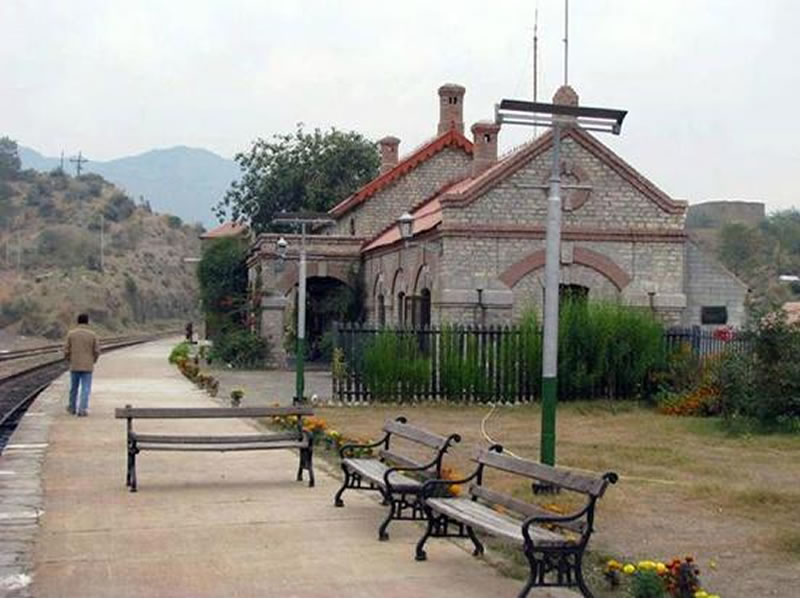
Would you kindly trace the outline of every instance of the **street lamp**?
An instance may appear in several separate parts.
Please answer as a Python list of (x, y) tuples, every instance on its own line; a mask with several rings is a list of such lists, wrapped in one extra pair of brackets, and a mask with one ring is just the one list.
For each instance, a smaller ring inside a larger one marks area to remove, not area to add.
[(543, 359), (542, 364), (542, 425), (540, 445), (540, 459), (543, 464), (555, 465), (555, 425), (556, 421), (559, 290), (559, 263), (561, 228), (561, 183), (560, 144), (562, 127), (578, 126), (586, 130), (619, 134), (627, 111), (602, 108), (582, 107), (577, 105), (577, 97), (569, 87), (560, 90), (572, 96), (570, 105), (541, 103), (521, 100), (503, 99), (495, 109), (495, 122), (533, 126), (551, 127), (553, 139), (552, 170), (549, 184), (546, 241)]
[(398, 218), (397, 222), (402, 239), (407, 243), (413, 236), (413, 216), (409, 212), (405, 212)]
[[(325, 213), (300, 212), (292, 213), (283, 212), (272, 220), (272, 224), (299, 226), (301, 231), (301, 241), (299, 261), (298, 284), (298, 306), (296, 360), (296, 392), (295, 403), (302, 403), (304, 396), (304, 368), (305, 346), (306, 276), (306, 253), (305, 242), (306, 226), (316, 226), (328, 224), (335, 222)], [(288, 243), (282, 236), (276, 243), (278, 255), (284, 260), (287, 254)]]

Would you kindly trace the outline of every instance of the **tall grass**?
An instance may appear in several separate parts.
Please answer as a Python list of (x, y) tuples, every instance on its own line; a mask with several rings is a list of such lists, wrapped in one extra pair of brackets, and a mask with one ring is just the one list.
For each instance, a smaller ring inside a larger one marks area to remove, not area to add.
[(630, 398), (644, 393), (649, 373), (664, 365), (664, 326), (646, 311), (608, 302), (589, 302), (577, 300), (567, 300), (561, 304), (559, 319), (559, 397), (563, 399), (608, 397), (613, 398)]
[(430, 385), (431, 361), (420, 352), (417, 337), (410, 333), (387, 330), (379, 333), (366, 345), (363, 363), (363, 376), (374, 400), (378, 402), (410, 399)]
[[(528, 310), (517, 327), (490, 327), (481, 329), (444, 324), (439, 332), (424, 331), (424, 345), (413, 332), (384, 330), (373, 337), (365, 346), (362, 377), (376, 400), (410, 399), (422, 394), (452, 401), (511, 401), (523, 398), (537, 398), (540, 394), (543, 341), (540, 320), (535, 310)], [(560, 399), (630, 398), (642, 395), (646, 390), (650, 374), (664, 364), (664, 327), (648, 312), (612, 303), (566, 300), (561, 303), (559, 322), (559, 395)]]

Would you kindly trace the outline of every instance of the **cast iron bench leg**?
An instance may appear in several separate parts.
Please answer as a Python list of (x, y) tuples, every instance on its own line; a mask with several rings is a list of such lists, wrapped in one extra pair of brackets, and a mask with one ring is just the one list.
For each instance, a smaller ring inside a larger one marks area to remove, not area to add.
[(434, 528), (434, 518), (431, 510), (425, 505), (424, 509), (427, 517), (427, 523), (426, 530), (424, 534), (417, 543), (415, 554), (415, 560), (420, 561), (424, 561), (427, 559), (427, 555), (424, 550), (424, 546), (428, 538), (433, 534)]
[(341, 487), (335, 495), (334, 502), (335, 507), (343, 507), (344, 503), (341, 498), (344, 491), (349, 487), (348, 485), (350, 481), (350, 475), (347, 469), (343, 462), (341, 465), (344, 474), (343, 483)]
[(306, 451), (306, 459), (307, 463), (306, 466), (308, 471), (309, 477), (309, 487), (314, 487), (315, 483), (313, 468), (313, 447), (309, 447)]
[(479, 556), (484, 554), (484, 546), (477, 537), (472, 527), (468, 525), (466, 529), (470, 539), (475, 547), (473, 552), (473, 556)]
[(130, 459), (131, 463), (130, 468), (130, 492), (137, 492), (136, 462), (136, 456), (138, 449), (134, 448), (130, 455)]
[[(395, 502), (392, 498), (390, 492), (382, 490), (384, 497), (382, 504), (389, 506), (389, 513), (380, 526), (378, 532), (379, 533), (378, 537), (379, 541), (388, 541), (389, 535), (387, 529), (394, 516), (395, 510)], [(399, 506), (398, 511), (399, 513)]]

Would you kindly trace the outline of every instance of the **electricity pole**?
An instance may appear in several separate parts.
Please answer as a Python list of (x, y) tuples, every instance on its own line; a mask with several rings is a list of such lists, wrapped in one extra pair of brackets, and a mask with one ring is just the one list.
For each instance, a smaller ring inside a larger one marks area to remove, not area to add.
[(76, 177), (80, 177), (81, 172), (83, 163), (89, 162), (89, 160), (82, 156), (82, 152), (80, 150), (78, 156), (70, 158), (70, 162), (75, 163), (76, 165)]

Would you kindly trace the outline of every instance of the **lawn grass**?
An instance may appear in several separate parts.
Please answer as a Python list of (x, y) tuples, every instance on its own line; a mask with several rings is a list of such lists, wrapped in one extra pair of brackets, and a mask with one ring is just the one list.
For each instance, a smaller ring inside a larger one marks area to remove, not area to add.
[[(619, 484), (610, 488), (598, 505), (596, 532), (590, 544), (593, 557), (612, 556), (621, 560), (668, 560), (675, 556), (693, 555), (698, 559), (705, 588), (724, 595), (787, 595), (800, 584), (800, 435), (731, 434), (714, 419), (665, 416), (632, 402), (597, 401), (564, 403), (558, 408), (557, 457), (558, 465), (599, 473), (611, 470), (620, 474)], [(448, 454), (446, 463), (465, 475), (474, 469), (469, 457), (475, 447), (488, 445), (480, 429), (490, 407), (426, 405), (418, 406), (377, 405), (368, 407), (320, 408), (317, 412), (331, 427), (352, 437), (378, 439), (383, 421), (401, 414), (414, 423), (441, 434), (459, 432), (464, 440)], [(540, 411), (538, 405), (497, 408), (485, 422), (486, 433), (512, 453), (535, 460), (539, 454)], [(567, 493), (543, 500), (532, 495), (529, 485), (510, 475), (496, 472), (486, 483), (528, 501), (554, 503), (565, 509), (576, 506), (579, 499)], [(603, 585), (598, 568), (592, 568), (595, 585)], [(508, 570), (518, 575), (517, 561), (511, 560)], [(793, 569), (797, 577), (786, 577), (786, 569)], [(615, 592), (595, 588), (598, 594)]]

